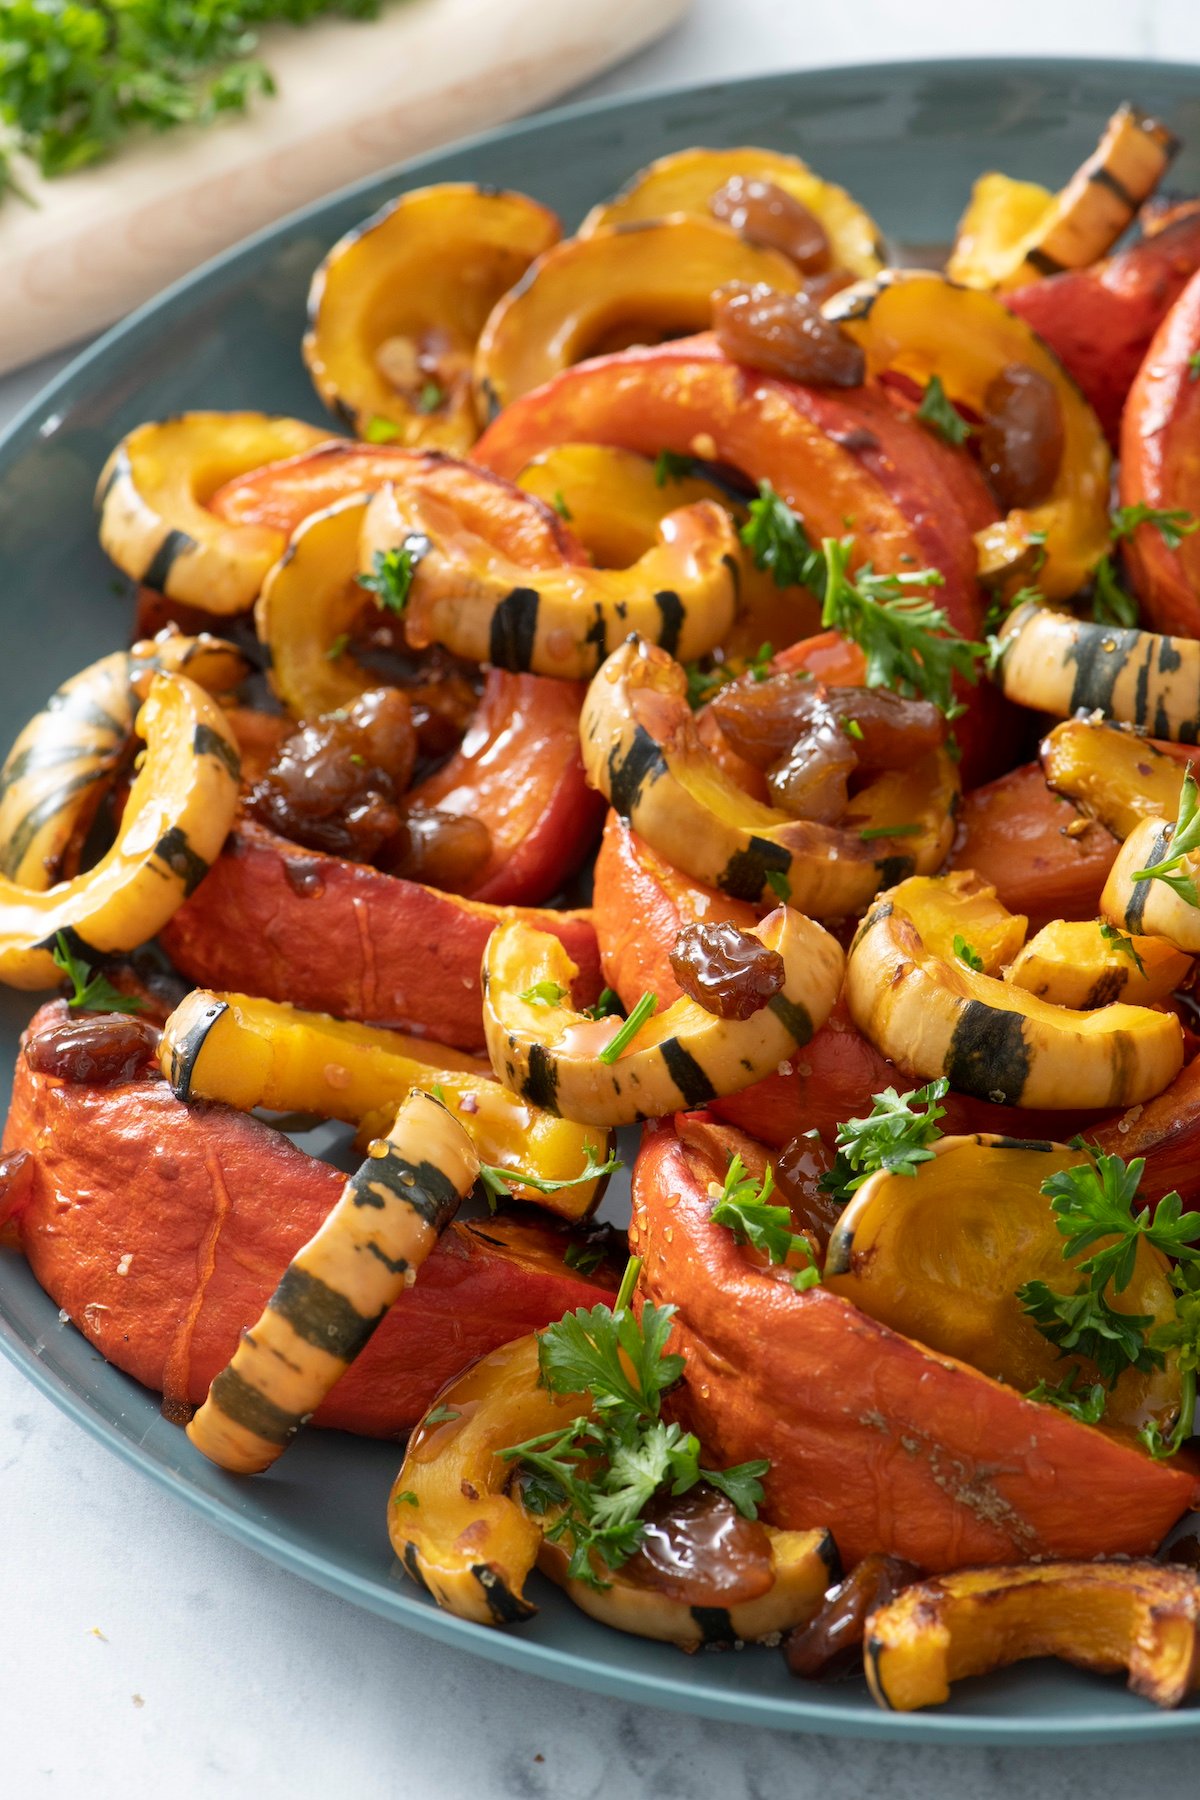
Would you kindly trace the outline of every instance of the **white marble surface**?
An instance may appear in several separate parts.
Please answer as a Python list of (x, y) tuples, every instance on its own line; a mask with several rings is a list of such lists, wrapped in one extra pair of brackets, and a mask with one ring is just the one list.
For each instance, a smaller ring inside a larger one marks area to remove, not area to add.
[[(1187, 1745), (1026, 1752), (900, 1748), (758, 1733), (578, 1694), (410, 1636), (306, 1585), (229, 1541), (96, 1445), (3, 1363), (0, 1370), (0, 1793), (10, 1800), (45, 1794), (123, 1800), (154, 1796), (370, 1796), (486, 1800), (672, 1800), (853, 1799), (872, 1792), (897, 1800), (982, 1800), (1037, 1791), (1043, 1800), (1195, 1789), (1195, 1748)], [(1193, 0), (1008, 0), (996, 7), (933, 0), (696, 0), (693, 18), (667, 41), (594, 86), (599, 93), (792, 66), (892, 57), (997, 52), (1068, 52), (1200, 60), (1200, 10)], [(62, 363), (57, 358), (0, 382), (0, 424)]]

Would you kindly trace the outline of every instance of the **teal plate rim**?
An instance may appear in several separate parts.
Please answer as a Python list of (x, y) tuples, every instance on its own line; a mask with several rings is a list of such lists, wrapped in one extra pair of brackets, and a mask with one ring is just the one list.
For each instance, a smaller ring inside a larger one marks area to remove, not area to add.
[[(877, 1710), (864, 1689), (834, 1691), (795, 1683), (783, 1693), (696, 1679), (715, 1659), (688, 1659), (666, 1646), (648, 1646), (606, 1630), (568, 1609), (581, 1649), (487, 1629), (442, 1613), (423, 1596), (358, 1572), (335, 1552), (309, 1550), (267, 1520), (254, 1518), (171, 1460), (146, 1448), (153, 1424), (137, 1435), (101, 1404), (77, 1355), (56, 1358), (50, 1345), (58, 1311), (28, 1275), (24, 1283), (0, 1260), (0, 1351), (72, 1420), (220, 1529), (316, 1585), (428, 1636), (529, 1673), (613, 1697), (772, 1728), (917, 1742), (1036, 1745), (1189, 1736), (1200, 1733), (1200, 1705), (1164, 1714), (1143, 1703), (1134, 1709), (1118, 1686), (1036, 1663), (964, 1688), (1013, 1697), (1014, 1707), (1000, 1711), (952, 1702), (946, 1710), (900, 1715)], [(102, 335), (29, 402), (0, 438), (0, 478), (40, 441), (52, 438), (70, 409), (102, 395), (114, 365), (140, 335), (180, 324), (271, 246), (361, 199), (365, 212), (398, 186), (433, 177), (445, 160), (516, 143), (536, 159), (539, 143), (601, 121), (648, 117), (655, 107), (715, 108), (723, 98), (745, 96), (744, 119), (756, 117), (755, 101), (881, 84), (914, 93), (921, 84), (1092, 81), (1117, 99), (1141, 89), (1171, 90), (1177, 103), (1200, 97), (1200, 66), (1105, 58), (965, 57), (854, 64), (652, 90), (566, 105), (429, 152), (353, 184), (283, 217), (181, 279)], [(121, 1396), (145, 1420), (157, 1415), (157, 1399), (88, 1350), (100, 1379), (115, 1378)], [(1057, 1706), (1021, 1710), (1022, 1702), (1051, 1686)]]

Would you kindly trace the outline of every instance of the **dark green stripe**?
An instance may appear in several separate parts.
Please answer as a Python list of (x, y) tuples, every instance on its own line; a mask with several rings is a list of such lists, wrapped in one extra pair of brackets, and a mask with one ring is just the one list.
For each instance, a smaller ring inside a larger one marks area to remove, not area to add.
[(843, 1573), (842, 1559), (835, 1540), (831, 1532), (825, 1530), (817, 1547), (817, 1553), (825, 1564), (828, 1571), (831, 1584), (842, 1579)]
[(777, 993), (768, 1001), (768, 1009), (779, 1019), (798, 1047), (807, 1044), (813, 1036), (813, 1027), (810, 1014), (802, 1003), (790, 1000), (784, 993)]
[(362, 1350), (385, 1315), (386, 1308), (371, 1318), (360, 1314), (346, 1297), (320, 1278), (293, 1264), (285, 1272), (268, 1304), (270, 1309), (279, 1314), (304, 1341), (349, 1364)]
[(1113, 689), (1117, 680), (1138, 649), (1141, 633), (1133, 628), (1120, 628), (1081, 623), (1066, 657), (1068, 663), (1074, 663), (1076, 668), (1068, 712), (1099, 710), (1111, 717)]
[(386, 1156), (368, 1158), (347, 1182), (348, 1194), (355, 1205), (383, 1209), (387, 1202), (372, 1190), (382, 1186), (389, 1197), (409, 1205), (432, 1230), (439, 1234), (454, 1216), (460, 1202), (458, 1190), (446, 1174), (427, 1159), (415, 1164), (405, 1158), (390, 1144)]
[(1051, 1140), (1035, 1140), (1004, 1135), (997, 1137), (992, 1147), (1004, 1150), (1030, 1151), (1048, 1153), (1057, 1147)]
[(1118, 1000), (1127, 983), (1127, 977), (1124, 969), (1114, 968), (1105, 971), (1090, 990), (1084, 1000), (1082, 1010), (1097, 1010)]
[(515, 588), (500, 601), (492, 616), (489, 641), (489, 661), (497, 668), (517, 673), (527, 672), (531, 668), (536, 636), (540, 599), (538, 592), (532, 588)]
[(879, 1662), (884, 1646), (880, 1639), (873, 1637), (865, 1642), (863, 1652), (864, 1662), (870, 1664), (876, 1678), (872, 1692), (887, 1710), (894, 1710), (879, 1674)]
[(646, 789), (666, 773), (666, 762), (660, 746), (641, 725), (637, 725), (628, 750), (622, 759), (619, 746), (614, 746), (608, 758), (608, 793), (612, 805), (622, 818), (632, 821)]
[(11, 879), (26, 854), (32, 841), (42, 827), (64, 809), (74, 795), (102, 780), (108, 772), (78, 774), (32, 806), (12, 832), (0, 853), (0, 870)]
[(521, 1090), (522, 1096), (532, 1103), (554, 1114), (558, 1114), (557, 1088), (558, 1080), (556, 1060), (545, 1046), (535, 1042), (530, 1047), (527, 1072)]
[(672, 590), (660, 590), (653, 595), (660, 614), (661, 622), (657, 642), (672, 657), (677, 653), (680, 636), (686, 613), (678, 593)]
[(196, 549), (195, 541), (186, 533), (180, 530), (170, 530), (165, 535), (140, 578), (142, 584), (165, 594), (175, 560), (180, 556)]
[(716, 885), (732, 897), (756, 903), (769, 887), (767, 880), (768, 870), (786, 874), (790, 868), (792, 860), (790, 852), (781, 846), (756, 836), (751, 836), (746, 847), (734, 853), (718, 878)]
[(725, 1608), (693, 1606), (688, 1610), (700, 1630), (702, 1644), (715, 1646), (732, 1644), (736, 1638), (729, 1612)]
[(668, 1038), (661, 1043), (659, 1048), (669, 1073), (683, 1099), (686, 1108), (691, 1109), (703, 1106), (717, 1095), (717, 1091), (702, 1067), (676, 1038)]
[(949, 1046), (944, 1069), (953, 1090), (1000, 1103), (1019, 1104), (1030, 1068), (1030, 1052), (1023, 1035), (1024, 1015), (1003, 1010), (974, 999), (963, 1006)]
[(916, 866), (915, 858), (909, 853), (895, 853), (877, 861), (874, 865), (878, 874), (878, 884), (881, 889), (890, 889), (914, 874)]
[(1047, 252), (1039, 248), (1034, 248), (1027, 253), (1026, 262), (1044, 275), (1056, 275), (1064, 272), (1066, 266)]
[[(1150, 893), (1151, 881), (1147, 879), (1135, 884), (1125, 912), (1124, 922), (1127, 930), (1134, 935), (1141, 935), (1143, 931), (1145, 906)], [(1167, 859), (1171, 838), (1171, 826), (1164, 824), (1159, 831), (1142, 867), (1149, 869), (1154, 868)]]
[(41, 775), (50, 770), (85, 759), (94, 766), (94, 773), (108, 773), (125, 746), (117, 745), (107, 749), (93, 748), (70, 742), (56, 741), (52, 743), (35, 742), (28, 745), (8, 762), (0, 773), (0, 801), (4, 800), (13, 788), (33, 775)]
[(514, 1595), (494, 1568), (486, 1564), (471, 1565), (471, 1573), (478, 1583), (483, 1593), (489, 1612), (496, 1623), (504, 1625), (520, 1623), (533, 1616), (537, 1609), (530, 1603)]
[(1118, 199), (1131, 215), (1137, 211), (1138, 202), (1115, 174), (1105, 164), (1098, 164), (1089, 174), (1088, 179), (1091, 184), (1103, 187)]
[(592, 623), (584, 636), (584, 642), (595, 647), (595, 666), (597, 670), (608, 655), (607, 632), (607, 622), (602, 606), (596, 604)]
[(197, 1060), (211, 1030), (217, 1021), (228, 1009), (228, 1004), (222, 1000), (207, 1003), (195, 1021), (182, 1036), (172, 1042), (169, 1063), (168, 1080), (177, 1098), (185, 1102), (189, 1099)]
[(219, 760), (234, 780), (239, 780), (241, 771), (240, 757), (236, 748), (229, 740), (208, 723), (200, 722), (196, 726), (193, 738), (193, 749), (197, 756), (210, 755)]
[(192, 849), (184, 831), (175, 825), (166, 832), (155, 847), (154, 855), (171, 870), (182, 882), (185, 897), (190, 897), (196, 890), (208, 872), (209, 864)]
[(290, 1443), (307, 1416), (281, 1408), (252, 1386), (230, 1364), (217, 1375), (210, 1388), (209, 1400), (232, 1421), (268, 1443), (282, 1447)]

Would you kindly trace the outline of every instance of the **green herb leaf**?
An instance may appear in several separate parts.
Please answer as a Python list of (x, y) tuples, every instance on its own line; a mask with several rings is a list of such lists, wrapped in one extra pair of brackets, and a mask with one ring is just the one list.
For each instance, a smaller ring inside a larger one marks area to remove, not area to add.
[(599, 1053), (599, 1060), (607, 1065), (612, 1065), (637, 1034), (643, 1024), (653, 1016), (657, 1009), (657, 998), (648, 991), (643, 993), (614, 1037)]
[(880, 839), (909, 837), (921, 834), (925, 827), (917, 823), (903, 823), (894, 825), (887, 825), (865, 828), (859, 831), (858, 835), (861, 841), (872, 841)]
[(955, 934), (953, 942), (953, 953), (965, 965), (974, 971), (982, 973), (985, 966), (982, 958), (969, 942), (960, 934)]
[(333, 639), (325, 653), (326, 661), (336, 661), (343, 656), (350, 642), (349, 633), (341, 632)]
[(915, 415), (918, 420), (932, 428), (949, 444), (961, 446), (972, 435), (973, 429), (960, 415), (947, 396), (940, 378), (936, 374), (931, 377)]
[(1172, 550), (1178, 549), (1184, 537), (1190, 535), (1200, 528), (1200, 522), (1187, 510), (1178, 508), (1168, 509), (1153, 508), (1141, 502), (1116, 509), (1111, 521), (1111, 533), (1114, 543), (1129, 538), (1143, 525), (1150, 524), (1157, 528), (1166, 546)]
[(548, 978), (534, 984), (520, 994), (519, 999), (529, 1004), (538, 1004), (550, 1007), (561, 1007), (570, 998), (568, 989)]
[(585, 1141), (584, 1150), (585, 1160), (583, 1169), (576, 1176), (568, 1178), (547, 1178), (522, 1168), (508, 1168), (481, 1163), (479, 1177), (490, 1210), (495, 1211), (499, 1199), (511, 1199), (513, 1184), (547, 1195), (607, 1176), (619, 1170), (624, 1164), (614, 1155), (602, 1164), (598, 1159), (595, 1146)]
[(664, 449), (659, 452), (655, 460), (653, 473), (656, 486), (662, 488), (669, 482), (681, 481), (692, 476), (696, 468), (696, 459), (690, 455), (677, 453)]
[(848, 736), (857, 741), (863, 741), (864, 735), (861, 724), (854, 718), (843, 716), (840, 720), (841, 728)]
[(411, 1490), (405, 1490), (393, 1495), (393, 1505), (407, 1504), (414, 1507), (419, 1507), (419, 1497)]
[(898, 1175), (915, 1176), (918, 1165), (934, 1156), (931, 1146), (941, 1135), (938, 1123), (946, 1111), (938, 1103), (948, 1091), (949, 1081), (941, 1077), (901, 1096), (893, 1087), (873, 1096), (871, 1115), (846, 1121), (838, 1128), (836, 1161), (820, 1181), (821, 1189), (838, 1197), (843, 1203), (873, 1174), (882, 1169)]
[(434, 1426), (456, 1420), (461, 1417), (461, 1412), (444, 1404), (440, 1404), (426, 1414), (422, 1422), (425, 1426)]
[(597, 1001), (593, 1007), (583, 1009), (583, 1016), (593, 1020), (597, 1020), (614, 1015), (620, 1011), (620, 1000), (614, 990), (607, 986), (602, 989)]
[(602, 1246), (592, 1244), (570, 1243), (564, 1251), (563, 1259), (565, 1266), (585, 1275), (594, 1273), (604, 1259), (605, 1252)]
[(1081, 1422), (1092, 1425), (1098, 1424), (1104, 1415), (1108, 1396), (1101, 1382), (1084, 1391), (1076, 1390), (1079, 1368), (1073, 1367), (1059, 1384), (1051, 1386), (1043, 1379), (1026, 1395), (1029, 1399), (1052, 1405)]
[(430, 414), (439, 408), (444, 402), (446, 398), (445, 390), (436, 381), (428, 380), (422, 385), (415, 402), (417, 410), (424, 414)]
[(1092, 571), (1092, 616), (1095, 622), (1121, 628), (1135, 628), (1139, 620), (1138, 600), (1120, 584), (1112, 557), (1106, 554), (1097, 562)]
[(1132, 961), (1140, 974), (1145, 975), (1146, 971), (1144, 961), (1131, 937), (1123, 933), (1116, 927), (1103, 920), (1099, 920), (1100, 936), (1117, 952)]
[(1147, 880), (1164, 880), (1186, 903), (1194, 907), (1200, 907), (1195, 875), (1190, 872), (1178, 873), (1187, 858), (1200, 851), (1200, 798), (1193, 772), (1193, 766), (1189, 761), (1183, 783), (1176, 821), (1172, 827), (1170, 839), (1171, 856), (1149, 868), (1134, 871), (1131, 878), (1135, 883)]
[(770, 572), (777, 587), (810, 586), (822, 576), (822, 559), (814, 550), (798, 517), (767, 481), (760, 481), (757, 498), (749, 503), (747, 520), (740, 530), (741, 541), (750, 551), (755, 564), (761, 570)]
[(773, 1172), (769, 1164), (760, 1183), (748, 1175), (740, 1156), (735, 1154), (730, 1162), (723, 1189), (712, 1210), (712, 1222), (732, 1231), (738, 1243), (748, 1245), (766, 1254), (771, 1264), (785, 1264), (792, 1255), (800, 1255), (806, 1267), (799, 1272), (808, 1276), (805, 1286), (820, 1282), (821, 1278), (809, 1240), (794, 1231), (791, 1211), (787, 1206), (768, 1204), (775, 1187)]
[(573, 514), (561, 490), (556, 489), (551, 502), (554, 511), (566, 522), (572, 522)]
[(792, 892), (792, 884), (784, 871), (769, 869), (765, 873), (766, 882), (777, 899), (784, 905), (790, 903)]
[(101, 973), (93, 975), (90, 966), (71, 951), (66, 936), (61, 931), (56, 934), (55, 946), (51, 953), (53, 961), (71, 983), (73, 992), (68, 998), (69, 1008), (99, 1013), (138, 1013), (146, 1004), (140, 997), (124, 995)]
[(1200, 379), (1200, 350), (1190, 355), (1187, 362), (1189, 373), (1189, 381), (1193, 382)]
[(400, 427), (385, 417), (376, 414), (368, 421), (364, 434), (365, 441), (374, 444), (386, 444), (396, 441), (401, 435)]
[(374, 552), (372, 573), (358, 575), (358, 585), (375, 595), (378, 605), (399, 616), (405, 611), (411, 587), (422, 551), (411, 540), (407, 545)]

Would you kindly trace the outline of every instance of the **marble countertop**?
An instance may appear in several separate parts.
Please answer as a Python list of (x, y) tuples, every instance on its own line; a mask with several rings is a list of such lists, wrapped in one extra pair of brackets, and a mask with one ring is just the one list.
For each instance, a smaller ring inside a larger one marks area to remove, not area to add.
[[(581, 1694), (407, 1634), (307, 1585), (226, 1538), (93, 1442), (8, 1366), (0, 1362), (0, 1493), (6, 1537), (0, 1567), (0, 1791), (16, 1800), (43, 1794), (126, 1800), (148, 1797), (384, 1795), (482, 1800), (764, 1800), (765, 1795), (846, 1800), (877, 1791), (894, 1800), (985, 1800), (1037, 1790), (1041, 1800), (1165, 1790), (1196, 1763), (1189, 1743), (1028, 1752), (873, 1745), (759, 1732)], [(945, 0), (851, 0), (837, 8), (780, 0), (696, 0), (692, 18), (666, 40), (584, 91), (605, 93), (796, 66), (909, 56), (1029, 52), (1200, 59), (1200, 11), (1191, 0), (1007, 0), (1003, 8), (968, 7)], [(65, 360), (57, 357), (0, 381), (1, 425)]]

